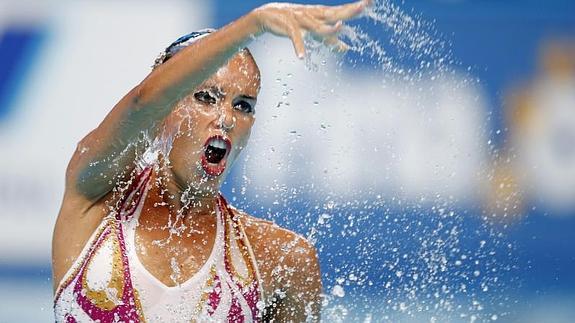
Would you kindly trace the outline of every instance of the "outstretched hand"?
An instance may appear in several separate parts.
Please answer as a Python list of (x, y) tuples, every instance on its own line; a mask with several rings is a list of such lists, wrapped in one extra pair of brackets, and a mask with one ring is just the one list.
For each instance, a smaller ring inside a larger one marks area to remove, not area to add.
[(305, 47), (303, 39), (304, 33), (309, 32), (314, 37), (322, 41), (327, 45), (332, 47), (340, 51), (346, 51), (349, 46), (338, 38), (339, 32), (343, 25), (343, 21), (351, 19), (361, 14), (372, 2), (371, 0), (362, 0), (357, 2), (336, 6), (312, 5), (305, 5), (282, 3), (270, 3), (256, 9), (252, 12), (256, 15), (259, 26), (262, 32), (270, 32), (279, 36), (289, 37), (292, 42), (297, 56), (301, 59), (305, 57)]

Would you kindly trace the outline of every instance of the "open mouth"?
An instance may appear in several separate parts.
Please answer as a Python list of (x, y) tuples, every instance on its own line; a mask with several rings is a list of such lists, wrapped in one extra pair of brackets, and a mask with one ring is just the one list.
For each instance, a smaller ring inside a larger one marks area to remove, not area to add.
[(213, 176), (217, 176), (221, 175), (224, 171), (226, 166), (226, 159), (231, 149), (231, 144), (230, 140), (221, 136), (217, 135), (209, 138), (204, 145), (204, 152), (202, 155), (201, 161), (202, 167), (207, 174)]

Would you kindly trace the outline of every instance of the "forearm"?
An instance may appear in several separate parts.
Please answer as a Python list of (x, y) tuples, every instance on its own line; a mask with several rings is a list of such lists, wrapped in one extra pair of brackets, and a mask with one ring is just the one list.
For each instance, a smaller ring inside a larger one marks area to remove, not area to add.
[(140, 85), (139, 102), (141, 106), (171, 106), (181, 99), (213, 74), (231, 58), (248, 44), (254, 38), (261, 34), (262, 30), (259, 25), (256, 12), (253, 11), (218, 30), (200, 39), (188, 46), (169, 60), (155, 69)]
[(109, 133), (113, 133), (116, 140), (112, 145), (113, 150), (106, 153), (113, 153), (124, 149), (127, 143), (133, 142), (136, 137), (143, 131), (148, 131), (153, 137), (156, 133), (156, 127), (172, 110), (177, 103), (212, 75), (240, 50), (244, 48), (251, 39), (261, 33), (256, 17), (253, 12), (244, 16), (222, 28), (200, 39), (183, 49), (170, 59), (152, 71), (123, 103), (117, 105), (104, 122), (114, 125)]

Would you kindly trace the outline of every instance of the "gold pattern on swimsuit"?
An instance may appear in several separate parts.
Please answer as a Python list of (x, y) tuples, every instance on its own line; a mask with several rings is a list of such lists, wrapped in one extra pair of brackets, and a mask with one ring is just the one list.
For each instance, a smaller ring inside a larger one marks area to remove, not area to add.
[[(233, 273), (235, 278), (245, 287), (252, 283), (254, 278), (252, 265), (247, 247), (245, 243), (241, 234), (238, 236), (238, 224), (232, 221), (230, 212), (226, 208), (225, 212), (226, 214), (225, 218), (226, 222), (225, 226), (225, 230), (229, 232), (225, 241), (226, 248), (225, 249), (226, 256), (229, 261), (230, 268)], [(240, 274), (235, 267), (232, 260), (231, 251), (231, 243), (235, 243), (241, 254), (242, 258), (241, 260), (243, 261), (247, 269), (247, 274), (245, 277)], [(231, 242), (233, 238), (234, 242)]]
[[(107, 288), (103, 290), (94, 290), (89, 287), (87, 277), (87, 270), (84, 271), (82, 277), (82, 286), (86, 293), (86, 297), (92, 301), (92, 303), (104, 310), (112, 310), (118, 305), (116, 300), (110, 298), (110, 290), (114, 290), (116, 293), (116, 297), (118, 300), (122, 298), (125, 284), (124, 277), (124, 266), (122, 260), (118, 238), (115, 231), (108, 233), (108, 235), (102, 243), (102, 244), (111, 239), (112, 246), (113, 250), (111, 278), (107, 285)], [(96, 254), (93, 254), (86, 265), (87, 267), (91, 266)]]
[[(203, 311), (201, 310), (205, 307), (203, 305), (208, 301), (209, 295), (215, 287), (216, 268), (215, 264), (210, 267), (210, 274), (208, 279), (207, 279), (203, 289), (202, 290), (202, 295), (199, 300), (194, 311), (194, 316), (198, 316)], [(193, 323), (196, 320), (192, 320)]]

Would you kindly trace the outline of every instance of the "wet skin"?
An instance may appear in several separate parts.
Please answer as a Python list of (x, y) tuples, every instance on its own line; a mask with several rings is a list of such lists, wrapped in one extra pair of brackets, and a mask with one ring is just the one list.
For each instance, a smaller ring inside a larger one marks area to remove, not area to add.
[[(215, 74), (178, 102), (163, 124), (164, 133), (177, 133), (167, 163), (165, 158), (160, 157), (160, 171), (153, 174), (152, 185), (145, 202), (136, 232), (136, 241), (138, 258), (146, 269), (165, 286), (175, 286), (191, 278), (207, 260), (213, 247), (216, 233), (215, 196), (233, 163), (247, 143), (255, 120), (255, 103), (260, 87), (259, 69), (249, 54), (240, 52)], [(298, 235), (268, 222), (237, 211), (253, 250), (261, 276), (267, 304), (275, 303), (272, 313), (275, 317), (299, 315), (303, 313), (303, 308), (294, 305), (306, 300), (318, 311), (320, 301), (321, 281), (315, 248)], [(74, 262), (92, 233), (118, 197), (110, 193), (79, 214), (71, 198), (63, 205), (56, 230), (53, 266), (55, 286)], [(231, 143), (231, 151), (227, 154), (225, 171), (219, 176), (209, 176), (200, 165), (206, 140), (215, 135), (228, 138)], [(271, 300), (278, 289), (286, 292), (286, 297), (279, 301)], [(185, 207), (181, 202), (182, 193), (186, 191), (192, 202)], [(174, 272), (173, 263), (178, 265), (178, 275)], [(176, 228), (177, 234), (170, 233), (169, 228)], [(293, 286), (287, 291), (285, 285)], [(226, 128), (221, 125), (235, 126)]]
[[(238, 102), (255, 99), (259, 88), (259, 71), (251, 58), (240, 50), (250, 41), (266, 32), (292, 40), (297, 57), (303, 58), (305, 54), (303, 34), (310, 33), (330, 46), (343, 51), (347, 46), (337, 37), (344, 21), (355, 17), (371, 4), (371, 0), (363, 0), (338, 6), (302, 5), (285, 3), (264, 5), (190, 45), (156, 68), (139, 84), (124, 96), (108, 114), (98, 127), (81, 140), (67, 167), (65, 192), (53, 235), (52, 253), (54, 289), (75, 261), (89, 238), (121, 194), (114, 194), (114, 187), (129, 177), (139, 152), (137, 142), (143, 132), (162, 135), (178, 133), (168, 156), (160, 156), (159, 168), (142, 212), (136, 236), (139, 245), (138, 256), (144, 265), (155, 277), (168, 286), (183, 282), (193, 275), (206, 260), (213, 245), (215, 226), (215, 196), (231, 165), (247, 142), (255, 116), (243, 110), (246, 104)], [(283, 297), (269, 314), (278, 321), (319, 321), (321, 281), (316, 251), (306, 240), (291, 232), (237, 211), (253, 250), (262, 278), (268, 305), (272, 305), (271, 297), (276, 290), (282, 290)], [(231, 148), (225, 164), (207, 165), (204, 149), (207, 139), (216, 135), (228, 138)], [(181, 231), (171, 239), (167, 239), (168, 223)], [(172, 258), (179, 266), (179, 275), (173, 275)], [(181, 201), (184, 193), (191, 202), (184, 207)], [(159, 247), (150, 242), (158, 239), (165, 242)], [(197, 91), (213, 93), (207, 96)]]
[[(194, 275), (206, 261), (211, 252), (216, 234), (215, 197), (229, 169), (247, 143), (255, 120), (254, 108), (260, 85), (259, 69), (249, 54), (243, 52), (233, 57), (230, 62), (178, 103), (176, 107), (166, 120), (165, 125), (169, 133), (177, 132), (169, 157), (170, 163), (161, 168), (160, 173), (154, 175), (162, 181), (151, 181), (155, 184), (149, 194), (139, 220), (136, 236), (139, 248), (138, 255), (141, 261), (148, 270), (165, 285), (170, 286), (184, 282)], [(209, 175), (200, 164), (205, 151), (204, 146), (207, 139), (217, 135), (231, 141), (231, 151), (227, 154), (225, 172), (217, 176)], [(172, 259), (179, 265), (180, 274), (175, 280), (173, 276)], [(183, 205), (181, 196), (184, 191), (191, 201), (189, 205)], [(175, 235), (165, 228), (172, 226), (182, 231)], [(222, 126), (235, 124), (230, 130)], [(157, 240), (164, 241), (161, 245), (152, 242)]]
[[(178, 103), (176, 107), (166, 120), (165, 124), (172, 134), (180, 127), (170, 153), (171, 171), (175, 184), (181, 189), (192, 185), (192, 196), (212, 196), (218, 191), (221, 184), (233, 163), (247, 143), (255, 120), (255, 108), (257, 97), (260, 87), (260, 73), (258, 68), (250, 54), (246, 52), (240, 52), (223, 67), (191, 93)], [(226, 158), (226, 172), (219, 176), (209, 176), (201, 166), (201, 158), (204, 153), (204, 146), (207, 140), (215, 135), (228, 139), (231, 143), (231, 150)], [(230, 130), (222, 125), (234, 125)]]

